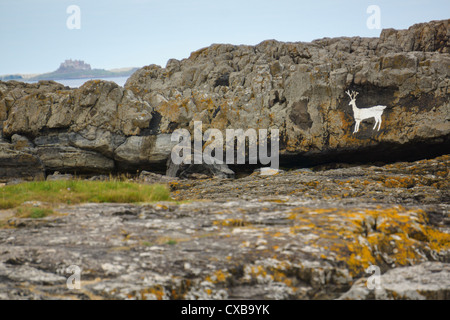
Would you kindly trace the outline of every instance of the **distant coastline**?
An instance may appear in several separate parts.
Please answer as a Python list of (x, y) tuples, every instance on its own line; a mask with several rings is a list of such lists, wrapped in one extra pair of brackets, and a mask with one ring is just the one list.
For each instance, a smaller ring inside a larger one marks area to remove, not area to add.
[(86, 81), (90, 79), (102, 79), (111, 78), (128, 77), (139, 68), (134, 67), (108, 70), (102, 69), (92, 69), (90, 65), (80, 60), (65, 60), (57, 70), (52, 72), (34, 75), (26, 75), (16, 74), (0, 76), (0, 80), (4, 81), (13, 80), (31, 82), (42, 80), (67, 80), (86, 79)]
[[(123, 88), (129, 76), (121, 76), (119, 77), (97, 77), (87, 78), (65, 79), (58, 79), (53, 81), (55, 81), (71, 88), (77, 88), (81, 86), (85, 83), (90, 80), (102, 80), (115, 82), (117, 84)], [(31, 80), (23, 79), (21, 80), (15, 80), (18, 81), (22, 81), (28, 83), (35, 83), (39, 81), (40, 80)]]

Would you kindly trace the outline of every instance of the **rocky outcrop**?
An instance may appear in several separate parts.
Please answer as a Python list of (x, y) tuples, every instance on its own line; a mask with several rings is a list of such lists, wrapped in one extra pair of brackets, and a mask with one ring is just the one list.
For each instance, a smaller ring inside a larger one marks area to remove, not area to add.
[[(416, 25), (407, 30), (384, 30), (379, 38), (326, 38), (307, 43), (282, 43), (271, 39), (254, 46), (214, 45), (195, 52), (187, 59), (180, 61), (170, 60), (165, 69), (154, 65), (143, 68), (130, 77), (125, 87), (152, 105), (161, 117), (159, 128), (161, 132), (170, 132), (176, 127), (186, 127), (192, 131), (193, 121), (202, 120), (205, 131), (209, 127), (223, 130), (227, 128), (278, 128), (280, 132), (280, 145), (282, 156), (293, 155), (293, 163), (312, 157), (316, 162), (333, 156), (359, 160), (380, 159), (396, 156), (413, 145), (412, 151), (422, 145), (440, 144), (447, 147), (450, 130), (449, 85), (450, 56), (448, 52), (449, 34), (449, 20)], [(373, 131), (373, 119), (365, 122), (358, 133), (353, 134), (354, 118), (345, 90), (354, 90), (358, 92), (357, 104), (359, 108), (381, 105), (387, 106), (382, 118), (381, 131)]]
[[(214, 163), (211, 157), (207, 158), (203, 155), (201, 160), (200, 158), (197, 165), (195, 161), (193, 161), (189, 164), (181, 163), (183, 164), (174, 164), (170, 157), (168, 160), (166, 175), (169, 177), (176, 177), (192, 179), (199, 178), (209, 178), (213, 177), (224, 178), (235, 178), (235, 173), (231, 170), (228, 167), (225, 163), (220, 164)], [(202, 163), (202, 159), (203, 159), (206, 163)]]
[[(336, 299), (369, 299), (373, 298), (386, 299), (449, 299), (450, 226), (449, 207), (450, 197), (449, 172), (450, 156), (440, 158), (409, 163), (398, 163), (384, 166), (346, 167), (327, 170), (320, 168), (291, 170), (268, 176), (256, 174), (240, 179), (174, 180), (170, 184), (174, 201), (140, 205), (122, 204), (87, 204), (54, 208), (55, 214), (42, 218), (24, 218), (8, 210), (0, 211), (0, 299)], [(370, 273), (364, 272), (371, 264), (380, 267), (380, 290), (371, 291), (365, 285)], [(67, 288), (67, 279), (74, 275), (75, 265), (79, 268), (80, 289)], [(150, 183), (163, 177), (144, 172), (139, 179)], [(34, 203), (30, 205), (45, 207), (46, 203)]]
[(417, 51), (450, 53), (450, 45), (449, 20), (444, 20), (442, 21), (433, 21), (429, 23), (422, 23), (414, 25), (407, 30), (401, 30), (389, 29), (383, 30), (380, 36), (381, 42), (386, 44), (390, 47), (396, 47), (400, 51)]
[(44, 167), (40, 159), (36, 156), (31, 154), (18, 151), (14, 149), (8, 144), (2, 143), (0, 146), (0, 182), (4, 182), (19, 179), (23, 179), (27, 180), (34, 179), (43, 179), (45, 175)]
[[(0, 118), (3, 124), (3, 136), (11, 141), (14, 148), (20, 150), (21, 154), (31, 155), (40, 159), (46, 171), (83, 172), (111, 172), (122, 166), (126, 168), (143, 164), (150, 168), (152, 163), (165, 161), (170, 150), (170, 135), (140, 135), (152, 119), (152, 109), (149, 104), (134, 96), (131, 91), (123, 89), (113, 82), (99, 81), (91, 81), (77, 89), (69, 89), (51, 81), (42, 81), (37, 84), (27, 84), (15, 82), (0, 83)], [(18, 144), (25, 146), (18, 148)]]
[[(47, 172), (56, 170), (70, 172), (109, 172), (113, 170), (163, 170), (173, 144), (169, 136), (176, 128), (188, 128), (192, 134), (194, 120), (202, 121), (204, 130), (215, 128), (223, 131), (228, 128), (280, 129), (281, 163), (299, 166), (318, 162), (395, 160), (404, 155), (415, 158), (440, 154), (449, 147), (450, 120), (449, 89), (450, 78), (449, 19), (415, 25), (407, 30), (383, 30), (379, 38), (326, 38), (307, 43), (285, 43), (271, 40), (252, 46), (218, 44), (193, 52), (189, 58), (181, 60), (170, 60), (165, 68), (154, 65), (147, 66), (135, 72), (123, 88), (106, 81), (90, 81), (78, 89), (70, 89), (54, 82), (42, 81), (37, 84), (26, 84), (13, 81), (0, 83), (0, 120), (3, 136), (9, 143), (15, 134), (29, 139), (30, 147), (22, 152), (39, 158)], [(369, 119), (362, 122), (359, 132), (353, 134), (354, 118), (345, 90), (354, 90), (359, 92), (356, 102), (360, 109), (380, 104), (386, 106), (382, 118), (381, 131), (372, 130), (374, 120)]]

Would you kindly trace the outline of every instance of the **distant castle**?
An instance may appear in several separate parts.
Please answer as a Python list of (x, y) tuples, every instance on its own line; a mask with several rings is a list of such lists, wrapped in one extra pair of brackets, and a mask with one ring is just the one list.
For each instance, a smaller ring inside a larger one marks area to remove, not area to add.
[(80, 71), (91, 70), (91, 66), (83, 61), (81, 60), (74, 60), (68, 59), (61, 63), (59, 68), (58, 68), (57, 72), (67, 72)]

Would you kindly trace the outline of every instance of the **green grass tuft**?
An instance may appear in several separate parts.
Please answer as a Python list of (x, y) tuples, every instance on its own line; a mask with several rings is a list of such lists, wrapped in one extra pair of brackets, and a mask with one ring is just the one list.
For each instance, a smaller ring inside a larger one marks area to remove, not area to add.
[(36, 219), (43, 218), (50, 215), (54, 214), (53, 210), (49, 208), (32, 207), (28, 206), (21, 206), (17, 208), (16, 209), (16, 216), (22, 218), (31, 218)]
[(30, 218), (43, 218), (49, 214), (48, 209), (34, 208), (31, 209)]
[(87, 202), (102, 203), (110, 202), (115, 203), (137, 203), (170, 200), (170, 193), (167, 186), (158, 184), (150, 185), (136, 183), (116, 180), (105, 181), (65, 180), (59, 181), (48, 181), (30, 182), (7, 186), (0, 188), (0, 209), (4, 209), (15, 208), (27, 201), (38, 201), (53, 204), (65, 203), (68, 204), (89, 203)]

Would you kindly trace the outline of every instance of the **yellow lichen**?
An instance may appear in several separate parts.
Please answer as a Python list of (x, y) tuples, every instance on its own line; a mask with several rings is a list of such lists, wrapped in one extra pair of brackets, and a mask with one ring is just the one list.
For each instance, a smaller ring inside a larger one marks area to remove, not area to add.
[(213, 225), (218, 225), (230, 227), (238, 227), (247, 226), (251, 225), (251, 223), (243, 219), (237, 219), (229, 218), (231, 219), (226, 219), (213, 221)]
[(290, 227), (290, 234), (301, 236), (307, 231), (309, 237), (305, 244), (314, 247), (320, 247), (322, 251), (316, 255), (325, 259), (324, 250), (332, 252), (337, 260), (346, 263), (352, 276), (360, 275), (370, 264), (386, 264), (385, 257), (394, 264), (400, 266), (410, 265), (424, 260), (422, 252), (430, 249), (435, 251), (448, 250), (450, 241), (449, 235), (431, 227), (427, 223), (427, 216), (424, 211), (417, 209), (407, 209), (401, 206), (394, 207), (358, 210), (359, 209), (341, 209), (337, 208), (317, 209), (295, 208), (288, 217), (294, 222)]
[(163, 299), (165, 296), (165, 292), (164, 288), (160, 285), (157, 285), (150, 288), (144, 289), (140, 291), (140, 298), (143, 300), (147, 300), (149, 297), (149, 295), (153, 295), (156, 299), (157, 300), (163, 300)]

